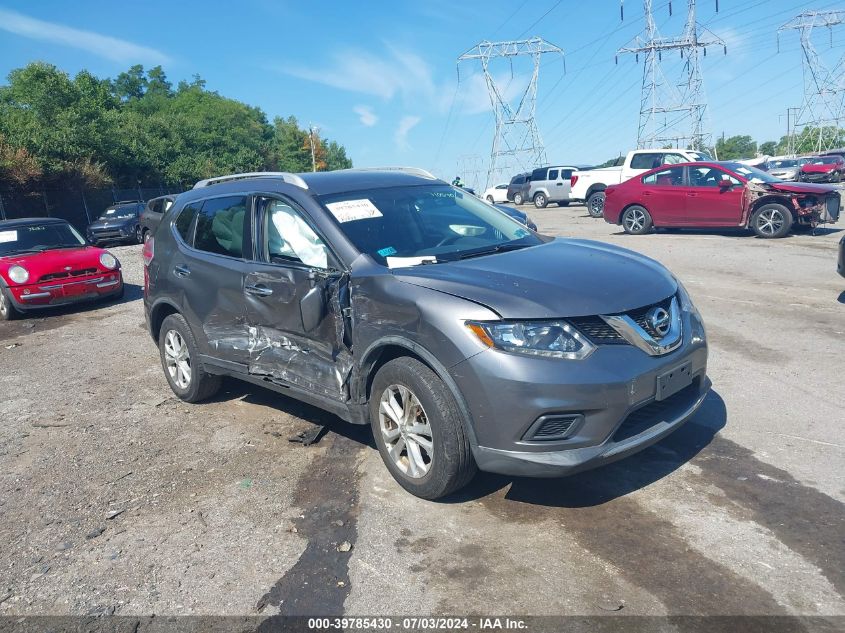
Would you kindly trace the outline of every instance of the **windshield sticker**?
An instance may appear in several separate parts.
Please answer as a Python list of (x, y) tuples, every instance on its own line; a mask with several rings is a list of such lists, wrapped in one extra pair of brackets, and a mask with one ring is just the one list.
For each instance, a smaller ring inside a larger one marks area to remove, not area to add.
[(391, 246), (389, 247), (383, 248), (377, 251), (378, 255), (385, 257), (397, 254), (397, 250)]
[(0, 231), (0, 243), (5, 243), (14, 242), (18, 240), (17, 232), (15, 229), (10, 231)]
[(526, 230), (524, 229), (517, 229), (515, 232), (515, 239), (521, 239), (531, 234)]
[(383, 217), (383, 215), (375, 205), (368, 199), (361, 199), (357, 200), (351, 200), (332, 203), (328, 203), (326, 206), (339, 223), (344, 223), (364, 219)]
[(418, 257), (387, 257), (386, 261), (388, 268), (397, 268), (414, 266), (426, 263), (434, 263), (437, 261), (435, 256), (422, 256)]
[(105, 211), (106, 215), (111, 215), (115, 213), (116, 211), (116, 209), (109, 209)]

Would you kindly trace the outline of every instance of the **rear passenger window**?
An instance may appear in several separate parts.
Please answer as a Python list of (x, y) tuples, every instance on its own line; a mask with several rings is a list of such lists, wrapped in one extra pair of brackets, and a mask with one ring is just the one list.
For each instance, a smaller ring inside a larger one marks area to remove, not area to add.
[(197, 218), (194, 242), (194, 248), (211, 253), (242, 258), (247, 207), (247, 198), (241, 196), (210, 199), (204, 202)]
[(198, 212), (199, 206), (195, 206), (191, 204), (182, 209), (179, 213), (174, 223), (175, 228), (182, 238), (187, 244), (191, 244), (191, 239), (190, 230), (194, 219)]
[(573, 171), (574, 170), (568, 169), (564, 170), (562, 170), (561, 174), (561, 178), (565, 180), (567, 180), (571, 178)]
[(659, 153), (641, 153), (633, 156), (631, 160), (630, 167), (632, 169), (643, 169), (648, 170), (659, 167), (663, 165), (663, 154)]
[(557, 169), (551, 169), (553, 170), (549, 170), (548, 176), (548, 180), (557, 180), (559, 172), (559, 170)]

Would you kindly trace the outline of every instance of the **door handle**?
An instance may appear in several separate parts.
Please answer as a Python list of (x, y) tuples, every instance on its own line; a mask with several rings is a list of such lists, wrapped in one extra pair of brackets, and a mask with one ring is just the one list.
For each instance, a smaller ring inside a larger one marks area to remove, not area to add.
[(646, 196), (651, 196), (652, 194), (653, 193), (649, 191), (645, 191), (641, 193), (643, 194), (641, 195)]
[(260, 284), (255, 285), (248, 285), (244, 287), (244, 292), (251, 295), (259, 297), (266, 297), (274, 294), (272, 289)]
[(556, 182), (556, 186), (563, 186), (563, 183), (559, 183), (561, 182), (557, 183)]
[(697, 197), (698, 195), (697, 193), (693, 192), (688, 192), (687, 195), (689, 197)]
[(174, 274), (179, 277), (188, 277), (190, 274), (190, 270), (186, 266), (180, 265), (176, 265), (173, 270)]

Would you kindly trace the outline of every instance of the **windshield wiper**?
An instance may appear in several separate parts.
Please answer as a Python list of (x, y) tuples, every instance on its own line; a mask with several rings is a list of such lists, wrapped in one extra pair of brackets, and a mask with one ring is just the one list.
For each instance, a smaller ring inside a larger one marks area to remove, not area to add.
[(499, 253), (517, 250), (531, 246), (530, 244), (524, 244), (504, 243), (492, 247), (478, 250), (461, 253), (458, 257), (460, 260)]

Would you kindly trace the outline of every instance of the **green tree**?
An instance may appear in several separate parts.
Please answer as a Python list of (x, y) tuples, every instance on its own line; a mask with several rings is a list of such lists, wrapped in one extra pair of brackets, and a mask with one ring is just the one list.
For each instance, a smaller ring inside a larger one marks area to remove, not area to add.
[(773, 141), (768, 141), (763, 143), (759, 147), (759, 151), (762, 155), (771, 156), (776, 155), (778, 146), (777, 142)]
[(715, 149), (720, 160), (725, 160), (747, 158), (753, 158), (757, 152), (757, 144), (749, 135), (742, 135), (725, 138), (721, 138), (716, 142)]

